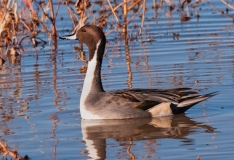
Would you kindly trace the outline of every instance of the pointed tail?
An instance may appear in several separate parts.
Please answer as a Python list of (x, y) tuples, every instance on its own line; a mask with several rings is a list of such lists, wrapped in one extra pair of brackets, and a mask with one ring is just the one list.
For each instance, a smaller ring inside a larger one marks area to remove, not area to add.
[(214, 96), (218, 94), (218, 92), (215, 92), (211, 93), (203, 95), (197, 95), (191, 96), (184, 98), (183, 97), (177, 106), (171, 106), (171, 107), (173, 114), (179, 114), (183, 113), (187, 110), (193, 106), (198, 103)]

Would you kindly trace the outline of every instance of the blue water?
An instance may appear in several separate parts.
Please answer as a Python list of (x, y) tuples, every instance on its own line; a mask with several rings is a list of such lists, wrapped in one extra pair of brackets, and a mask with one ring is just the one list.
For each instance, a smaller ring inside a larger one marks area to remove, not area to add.
[[(0, 138), (1, 144), (7, 144), (11, 151), (17, 151), (20, 156), (28, 155), (31, 159), (94, 159), (98, 157), (104, 159), (195, 159), (199, 156), (203, 159), (232, 159), (234, 155), (234, 130), (233, 126), (234, 118), (233, 100), (234, 88), (233, 33), (233, 25), (232, 20), (222, 15), (205, 2), (199, 3), (196, 9), (200, 16), (198, 21), (195, 15), (195, 10), (190, 7), (183, 12), (179, 9), (178, 2), (175, 0), (175, 8), (171, 13), (171, 18), (167, 17), (169, 10), (168, 5), (163, 1), (162, 7), (157, 10), (152, 8), (152, 1), (147, 1), (147, 9), (145, 15), (145, 20), (141, 37), (138, 33), (141, 23), (140, 13), (128, 24), (128, 35), (133, 37), (127, 44), (120, 34), (121, 29), (112, 31), (107, 37), (106, 51), (103, 62), (102, 74), (103, 84), (106, 91), (128, 88), (161, 88), (190, 87), (204, 93), (219, 91), (218, 95), (204, 102), (198, 104), (189, 110), (183, 115), (156, 119), (111, 121), (82, 121), (79, 112), (79, 101), (85, 74), (85, 67), (87, 63), (74, 48), (80, 44), (76, 41), (66, 41), (58, 40), (58, 49), (54, 49), (53, 41), (44, 33), (38, 36), (47, 42), (43, 49), (40, 45), (34, 50), (31, 43), (27, 44), (25, 39), (23, 56), (14, 63), (14, 57), (6, 58), (6, 63), (0, 71)], [(73, 29), (71, 21), (67, 13), (67, 5), (61, 5), (59, 10), (57, 19), (58, 35), (70, 34), (69, 30)], [(114, 17), (109, 16), (107, 26), (103, 28), (106, 33), (114, 29), (109, 23), (117, 24)], [(180, 22), (180, 13), (188, 14), (193, 14), (189, 22)], [(224, 11), (227, 7), (222, 2), (215, 0), (211, 3)], [(126, 47), (129, 47), (130, 61), (126, 60)], [(92, 23), (92, 19), (98, 16), (98, 12), (94, 15), (90, 15), (88, 21)], [(178, 39), (173, 39), (173, 33), (179, 34)], [(101, 8), (92, 3), (97, 12)], [(133, 11), (129, 11), (129, 19), (134, 15)], [(88, 59), (87, 49), (84, 45), (84, 50)], [(227, 14), (234, 17), (232, 10)], [(148, 39), (155, 40), (147, 43)], [(122, 24), (124, 19), (119, 18)], [(11, 158), (8, 154), (6, 157)], [(234, 5), (230, 0), (230, 4)]]

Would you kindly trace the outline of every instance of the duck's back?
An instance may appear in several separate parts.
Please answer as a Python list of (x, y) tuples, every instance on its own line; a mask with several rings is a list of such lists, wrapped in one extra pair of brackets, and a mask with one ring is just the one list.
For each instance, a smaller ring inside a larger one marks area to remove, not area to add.
[[(151, 117), (164, 116), (183, 113), (194, 105), (202, 101), (215, 95), (216, 93), (207, 94), (203, 95), (200, 95), (195, 91), (190, 90), (190, 88), (178, 88), (176, 89), (170, 89), (166, 90), (158, 89), (133, 89), (119, 90), (110, 92), (106, 92), (96, 93), (93, 96), (89, 94), (89, 100), (86, 104), (86, 110), (88, 110), (102, 119), (117, 119), (136, 118)], [(89, 119), (93, 119), (86, 117)]]

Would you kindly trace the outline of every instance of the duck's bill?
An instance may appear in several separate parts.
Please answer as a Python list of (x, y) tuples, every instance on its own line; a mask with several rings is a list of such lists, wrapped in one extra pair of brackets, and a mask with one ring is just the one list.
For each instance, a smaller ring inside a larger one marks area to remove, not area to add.
[(63, 39), (72, 40), (78, 40), (76, 36), (76, 33), (73, 34), (60, 37), (58, 38), (65, 40)]

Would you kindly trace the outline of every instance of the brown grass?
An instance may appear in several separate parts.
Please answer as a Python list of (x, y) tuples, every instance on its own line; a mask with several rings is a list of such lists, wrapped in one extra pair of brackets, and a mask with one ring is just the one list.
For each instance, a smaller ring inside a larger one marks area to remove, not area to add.
[[(128, 0), (118, 1), (118, 2), (109, 0), (95, 1), (81, 0), (71, 1), (73, 0), (61, 0), (56, 4), (57, 8), (55, 8), (52, 0), (45, 1), (31, 0), (23, 0), (24, 3), (23, 8), (21, 1), (11, 0), (0, 0), (0, 34), (1, 38), (0, 43), (0, 67), (4, 62), (4, 58), (7, 54), (9, 56), (22, 55), (25, 50), (24, 45), (25, 41), (31, 42), (33, 48), (36, 49), (39, 45), (42, 46), (46, 45), (46, 40), (39, 38), (38, 35), (42, 33), (42, 31), (46, 32), (49, 39), (52, 39), (55, 52), (57, 49), (57, 16), (61, 5), (66, 5), (68, 14), (73, 24), (74, 31), (89, 22), (102, 28), (107, 26), (112, 29), (107, 29), (106, 34), (113, 32), (119, 32), (125, 40), (125, 42), (131, 40), (128, 35), (129, 24), (137, 17), (141, 17), (141, 25), (136, 24), (134, 29), (138, 29), (138, 33), (140, 36), (143, 32), (145, 17), (145, 12), (147, 11), (146, 0)], [(195, 2), (188, 0), (184, 0), (178, 3), (178, 8), (181, 8), (181, 22), (186, 22), (190, 20), (190, 15), (186, 15), (183, 10), (184, 7), (190, 3), (195, 3), (191, 5), (194, 9), (202, 0), (196, 0)], [(156, 10), (162, 7), (164, 2), (172, 12), (176, 6), (175, 1), (163, 0), (155, 0), (152, 9)], [(225, 16), (232, 19), (232, 17), (217, 9), (213, 4), (208, 1), (205, 2)], [(224, 0), (221, 1), (230, 8), (233, 9), (234, 7)], [(198, 18), (199, 16), (198, 11), (196, 13)], [(35, 55), (39, 53), (35, 51)], [(169, 20), (170, 16), (168, 16)]]
[(0, 139), (0, 155), (4, 157), (1, 158), (8, 156), (8, 155), (15, 159), (16, 160), (29, 160), (29, 157), (27, 155), (23, 157), (21, 155), (20, 156), (16, 150), (12, 150), (8, 145), (7, 143), (4, 144), (3, 140)]

